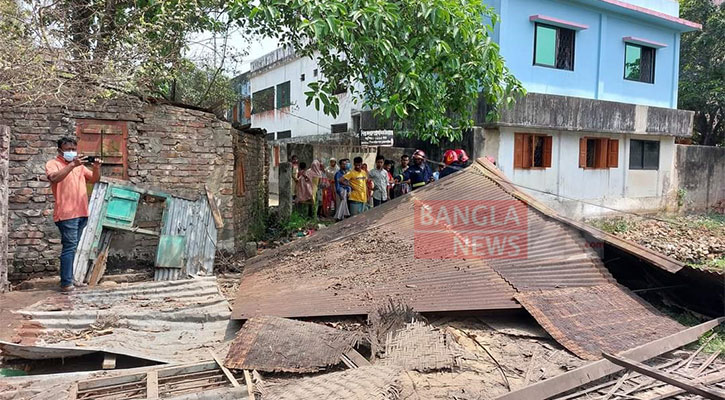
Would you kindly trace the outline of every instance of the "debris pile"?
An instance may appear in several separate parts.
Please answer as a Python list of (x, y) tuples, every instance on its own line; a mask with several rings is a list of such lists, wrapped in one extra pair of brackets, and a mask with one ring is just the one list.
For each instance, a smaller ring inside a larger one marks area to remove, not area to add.
[(707, 215), (669, 216), (655, 219), (651, 218), (619, 217), (593, 220), (589, 222), (624, 239), (632, 241), (684, 262), (722, 272), (725, 271), (725, 216), (717, 214)]

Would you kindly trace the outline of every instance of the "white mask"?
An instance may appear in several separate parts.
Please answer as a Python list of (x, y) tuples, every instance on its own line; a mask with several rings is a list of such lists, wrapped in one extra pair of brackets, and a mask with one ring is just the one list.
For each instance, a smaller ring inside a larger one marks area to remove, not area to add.
[(77, 156), (77, 152), (75, 151), (64, 151), (63, 154), (63, 158), (68, 162), (70, 162), (74, 160)]

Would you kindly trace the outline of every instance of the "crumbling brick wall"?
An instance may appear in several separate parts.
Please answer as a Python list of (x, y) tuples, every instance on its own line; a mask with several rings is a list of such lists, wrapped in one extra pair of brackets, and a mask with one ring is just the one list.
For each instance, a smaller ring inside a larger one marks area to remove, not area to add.
[(266, 222), (266, 213), (268, 201), (268, 176), (269, 160), (270, 156), (264, 135), (237, 131), (234, 136), (235, 144), (234, 149), (235, 164), (234, 203), (233, 218), (237, 229), (235, 240), (237, 249), (242, 249), (246, 241), (253, 239), (263, 232)]
[[(57, 273), (60, 248), (59, 233), (52, 220), (53, 198), (44, 170), (45, 163), (56, 155), (56, 140), (63, 136), (75, 136), (77, 120), (85, 119), (123, 121), (127, 123), (128, 179), (133, 183), (151, 185), (163, 190), (187, 190), (202, 191), (207, 184), (216, 198), (226, 225), (219, 235), (219, 247), (231, 249), (234, 245), (235, 229), (233, 209), (245, 209), (243, 204), (233, 203), (234, 183), (234, 130), (228, 123), (218, 120), (212, 113), (165, 104), (152, 104), (131, 96), (100, 102), (93, 102), (82, 99), (62, 106), (24, 107), (3, 106), (0, 110), (0, 125), (11, 126), (9, 181), (9, 258), (12, 262), (9, 268), (10, 280), (19, 280)], [(253, 173), (255, 166), (250, 163), (246, 173)]]
[(0, 126), (0, 293), (4, 292), (7, 288), (8, 280), (8, 261), (7, 257), (8, 241), (8, 178), (10, 134), (10, 129), (6, 126)]

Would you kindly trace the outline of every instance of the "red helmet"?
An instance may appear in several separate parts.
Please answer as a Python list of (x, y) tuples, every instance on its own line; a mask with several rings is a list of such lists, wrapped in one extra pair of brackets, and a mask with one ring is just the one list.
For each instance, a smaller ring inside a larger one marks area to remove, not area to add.
[(446, 150), (443, 157), (443, 160), (446, 165), (450, 165), (452, 163), (458, 160), (458, 154), (453, 150)]
[(417, 150), (413, 153), (412, 158), (418, 158), (425, 159), (426, 157), (426, 155), (424, 151), (420, 150)]
[(456, 149), (455, 151), (458, 157), (458, 161), (465, 163), (466, 162), (470, 159), (469, 158), (466, 153), (465, 150), (461, 149)]

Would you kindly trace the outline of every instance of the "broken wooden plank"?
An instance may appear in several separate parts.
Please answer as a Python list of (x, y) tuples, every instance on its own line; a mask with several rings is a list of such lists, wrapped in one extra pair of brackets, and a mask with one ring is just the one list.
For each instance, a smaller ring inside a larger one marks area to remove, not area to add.
[(210, 209), (211, 209), (212, 215), (217, 229), (222, 229), (224, 226), (223, 220), (219, 209), (217, 205), (213, 194), (208, 186), (209, 185), (205, 185), (205, 189)]
[(104, 353), (104, 358), (102, 364), (102, 369), (115, 369), (116, 367), (116, 354), (110, 353)]
[(247, 386), (247, 391), (250, 399), (253, 400), (255, 399), (254, 389), (254, 385), (252, 379), (252, 378), (248, 370), (243, 370), (244, 377), (246, 386)]
[(625, 357), (612, 355), (607, 353), (603, 353), (603, 357), (615, 364), (619, 365), (628, 369), (653, 378), (685, 390), (690, 393), (696, 394), (712, 400), (725, 400), (725, 392), (709, 388), (695, 381), (678, 379), (670, 373), (658, 370), (640, 362), (629, 359)]
[(698, 376), (708, 368), (717, 357), (721, 354), (721, 350), (718, 350), (709, 357), (698, 369), (691, 377), (694, 378)]
[[(725, 380), (725, 372), (719, 372), (707, 375), (694, 380), (696, 382), (703, 384), (714, 384)], [(669, 398), (687, 392), (683, 389), (677, 387), (662, 393), (656, 395), (655, 397), (649, 398), (649, 400), (661, 400)]]
[(342, 361), (350, 368), (358, 368), (362, 366), (368, 366), (372, 364), (355, 349), (351, 349), (341, 356)]
[(209, 352), (216, 363), (220, 368), (224, 374), (234, 387), (236, 387), (240, 386), (236, 379), (233, 375), (228, 368), (226, 368), (214, 352), (210, 350)]
[[(499, 396), (496, 400), (543, 400), (596, 380), (625, 369), (607, 360), (599, 360), (558, 376), (536, 383), (515, 391)], [(620, 353), (620, 355), (636, 361), (643, 361), (679, 348), (696, 340), (703, 334), (725, 321), (725, 317), (721, 317), (687, 329), (677, 333), (651, 342)]]
[(77, 400), (78, 388), (78, 382), (73, 382), (70, 387), (68, 399), (71, 400)]
[(104, 230), (101, 235), (101, 248), (93, 265), (90, 276), (88, 280), (88, 286), (96, 286), (105, 272), (110, 245), (112, 237), (112, 230)]
[(146, 390), (146, 397), (150, 400), (154, 399), (158, 399), (159, 395), (158, 378), (158, 373), (155, 369), (147, 373)]

